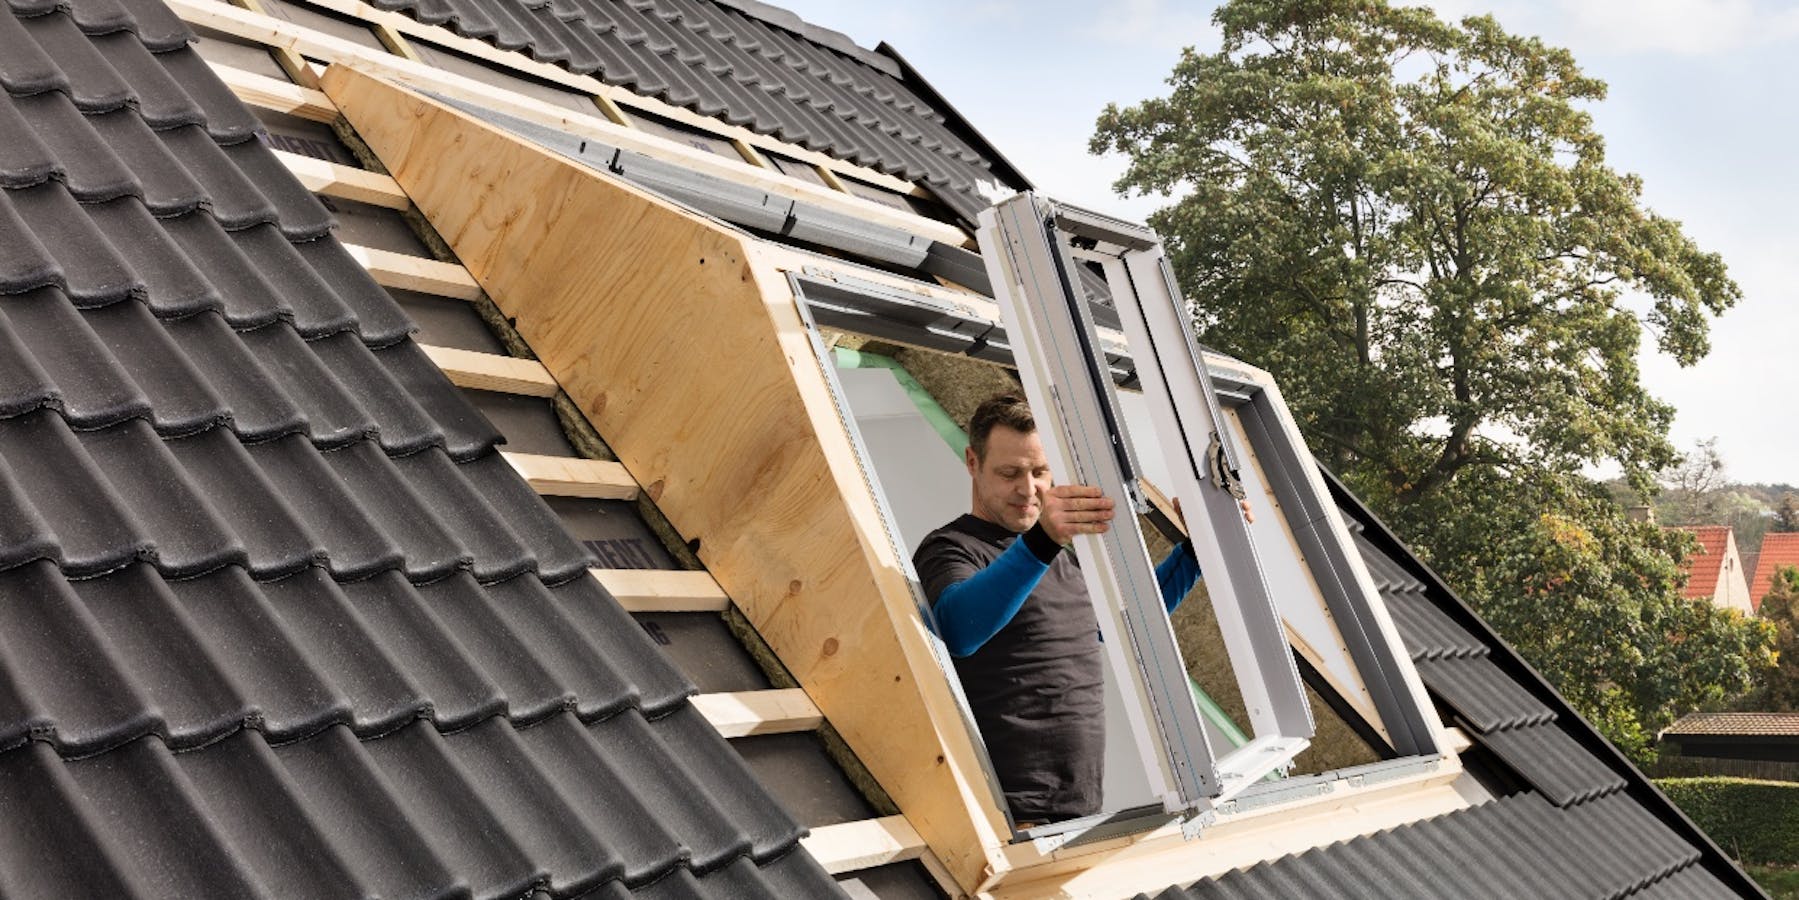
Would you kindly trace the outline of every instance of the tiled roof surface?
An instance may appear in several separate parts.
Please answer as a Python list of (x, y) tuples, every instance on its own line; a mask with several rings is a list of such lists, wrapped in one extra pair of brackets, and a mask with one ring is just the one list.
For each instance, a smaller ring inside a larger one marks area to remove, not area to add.
[(1751, 582), (1751, 601), (1757, 610), (1771, 588), (1774, 576), (1781, 567), (1799, 567), (1799, 533), (1784, 533), (1772, 532), (1764, 535)]
[(374, 6), (406, 13), (425, 23), (438, 25), (677, 106), (910, 181), (932, 184), (945, 201), (969, 218), (987, 203), (978, 199), (977, 181), (1002, 181), (993, 173), (994, 163), (939, 110), (888, 71), (864, 60), (868, 53), (848, 54), (727, 4), (701, 0), (372, 0)]
[(1664, 731), (1665, 735), (1721, 735), (1732, 736), (1755, 735), (1799, 737), (1799, 713), (1752, 713), (1694, 713), (1683, 717)]
[(1480, 636), (1460, 622), (1459, 603), (1422, 579), (1371, 539), (1372, 517), (1351, 500), (1343, 508), (1362, 555), (1430, 694), (1494, 763), (1464, 761), (1472, 766), (1497, 764), (1516, 788), (1485, 804), (1268, 862), (1158, 894), (1158, 900), (1225, 900), (1300, 897), (1380, 898), (1384, 900), (1473, 896), (1515, 898), (1718, 898), (1744, 895), (1713, 870), (1730, 864), (1670, 826), (1666, 801), (1594, 750), (1599, 737), (1584, 722), (1556, 713), (1540, 680), (1523, 669), (1508, 649)]
[(801, 832), (685, 697), (693, 690), (586, 571), (593, 560), (495, 450), (500, 435), (422, 354), (406, 316), (331, 236), (332, 218), (259, 141), (259, 125), (187, 46), (187, 31), (157, 0), (11, 1), (0, 17), (0, 698), (0, 897), (419, 896), (796, 897), (835, 894), (835, 885), (796, 844)]
[(1730, 526), (1682, 526), (1675, 529), (1691, 533), (1698, 541), (1698, 548), (1686, 559), (1684, 566), (1690, 576), (1683, 594), (1688, 599), (1712, 600), (1722, 576), (1731, 534)]

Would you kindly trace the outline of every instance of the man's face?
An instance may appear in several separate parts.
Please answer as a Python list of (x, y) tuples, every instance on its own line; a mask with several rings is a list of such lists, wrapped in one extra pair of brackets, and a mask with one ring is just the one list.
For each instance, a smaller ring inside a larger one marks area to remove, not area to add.
[(988, 435), (984, 458), (977, 458), (972, 447), (965, 450), (965, 461), (972, 480), (972, 513), (977, 517), (1019, 533), (1029, 530), (1037, 521), (1041, 509), (1036, 493), (1038, 488), (1047, 489), (1053, 485), (1041, 439), (1036, 432), (1022, 432), (1004, 425), (996, 425)]

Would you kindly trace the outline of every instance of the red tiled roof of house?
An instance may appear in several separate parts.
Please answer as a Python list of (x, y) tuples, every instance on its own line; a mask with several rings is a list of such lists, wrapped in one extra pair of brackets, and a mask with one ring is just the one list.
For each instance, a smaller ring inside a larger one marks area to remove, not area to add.
[(1799, 533), (1769, 533), (1764, 536), (1751, 581), (1751, 602), (1757, 610), (1763, 598), (1769, 592), (1776, 569), (1784, 567), (1799, 567)]
[(1730, 526), (1682, 526), (1669, 530), (1681, 530), (1694, 534), (1700, 546), (1686, 561), (1685, 565), (1689, 578), (1684, 594), (1686, 598), (1710, 600), (1715, 595), (1721, 576), (1731, 533)]

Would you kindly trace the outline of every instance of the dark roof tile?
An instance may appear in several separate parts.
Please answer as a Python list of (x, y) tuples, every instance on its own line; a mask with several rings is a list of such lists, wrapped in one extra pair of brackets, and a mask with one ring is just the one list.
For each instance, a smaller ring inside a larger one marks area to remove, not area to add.
[[(57, 101), (61, 95), (53, 92), (32, 97), (14, 98), (0, 90), (0, 134), (7, 134), (10, 139), (0, 145), (0, 188), (28, 187), (65, 174), (59, 161), (65, 154), (56, 152), (38, 132), (43, 127), (35, 122), (43, 117), (43, 109), (62, 108), (73, 112), (72, 108)], [(69, 120), (59, 119), (66, 126)], [(77, 112), (75, 122), (80, 120)]]
[[(64, 762), (48, 744), (34, 742), (22, 748), (0, 754), (0, 803), (10, 814), (0, 817), (0, 853), (9, 859), (32, 860), (32, 865), (0, 866), (0, 888), (9, 895), (48, 897), (58, 896), (113, 897), (130, 896), (131, 888), (111, 847), (95, 832), (93, 815), (84, 810), (78, 790)], [(11, 19), (1, 10), (0, 19)]]
[(418, 591), (428, 611), (446, 632), (457, 636), (458, 645), (472, 663), (498, 687), (506, 702), (505, 715), (511, 720), (529, 723), (572, 707), (575, 697), (539, 661), (532, 649), (507, 627), (484, 588), (465, 572), (430, 584), (420, 585)]
[[(6, 192), (21, 221), (29, 222), (38, 244), (49, 257), (36, 263), (35, 272), (59, 272), (56, 283), (80, 305), (102, 305), (144, 290), (143, 282), (130, 269), (118, 250), (65, 188), (57, 182), (47, 182), (42, 185)], [(20, 281), (18, 289), (30, 289)]]
[(379, 351), (371, 351), (356, 335), (347, 332), (309, 342), (312, 353), (360, 408), (367, 410), (374, 422), (379, 423), (379, 436), (383, 449), (391, 456), (409, 455), (431, 447), (446, 447), (450, 442), (445, 429), (423, 403), (418, 393), (401, 382), (401, 375), (416, 376), (412, 379), (446, 387), (449, 398), (437, 398), (448, 408), (444, 415), (472, 434), (458, 433), (454, 452), (465, 456), (486, 451), (499, 436), (469, 407), (458, 391), (445, 384), (440, 372), (424, 358), (427, 369), (395, 371), (396, 365), (412, 360), (405, 348), (417, 349), (408, 340)]
[(312, 565), (324, 565), (327, 551), (292, 507), (273, 499), (282, 497), (230, 429), (215, 428), (167, 441), (170, 449), (206, 491), (214, 509), (224, 515), (248, 552), (250, 570), (263, 578), (281, 577)]
[(300, 254), (301, 245), (293, 244), (272, 225), (258, 226), (230, 232), (229, 237), (252, 270), (259, 271), (256, 278), (240, 277), (232, 279), (252, 291), (257, 284), (269, 285), (273, 290), (261, 295), (245, 291), (225, 291), (226, 317), (236, 328), (252, 328), (280, 319), (290, 319), (303, 337), (313, 338), (356, 329), (358, 325), (357, 313), (329, 280)]
[(0, 646), (5, 648), (7, 666), (0, 676), (11, 683), (0, 689), (0, 696), (17, 697), (15, 709), (0, 708), (0, 732), (14, 741), (25, 734), (52, 743), (61, 754), (78, 756), (101, 752), (148, 733), (160, 723), (137, 687), (112, 659), (98, 623), (86, 612), (71, 585), (50, 562), (36, 562), (0, 573), (8, 601), (0, 604)]
[[(314, 445), (326, 449), (371, 439), (381, 431), (382, 423), (359, 403), (356, 396), (337, 371), (290, 327), (282, 322), (255, 329), (240, 331), (237, 335), (254, 359), (254, 368), (293, 399), (307, 421), (307, 432)], [(319, 342), (347, 340), (355, 344), (355, 337), (346, 331), (331, 337), (321, 338)]]
[(224, 671), (225, 677), (251, 705), (250, 724), (275, 743), (312, 735), (333, 724), (352, 721), (351, 701), (334, 686), (332, 676), (309, 658), (253, 580), (241, 568), (227, 567), (197, 578), (167, 582), (199, 639), (210, 649)]
[(159, 130), (188, 125), (207, 125), (206, 113), (176, 82), (168, 69), (162, 66), (134, 33), (120, 32), (92, 39), (93, 44), (131, 87), (136, 101), (135, 112), (151, 127)]
[(90, 486), (103, 492), (109, 488), (140, 521), (152, 544), (149, 557), (163, 573), (174, 579), (207, 572), (225, 565), (246, 565), (247, 551), (215, 510), (211, 510), (203, 492), (145, 420), (132, 419), (111, 427), (76, 433), (79, 442), (99, 470), (107, 474), (108, 484)]
[[(306, 430), (304, 411), (283, 386), (275, 382), (259, 360), (218, 313), (208, 311), (182, 319), (161, 321), (164, 329), (180, 349), (186, 360), (201, 370), (206, 384), (193, 389), (206, 392), (205, 397), (181, 398), (179, 404), (197, 406), (215, 395), (220, 400), (222, 413), (232, 429), (243, 441), (258, 441)], [(186, 433), (181, 429), (168, 428), (164, 435)]]
[(458, 466), (443, 451), (433, 448), (391, 460), (405, 481), (421, 499), (470, 550), (475, 577), (484, 582), (502, 580), (537, 570), (537, 558), (531, 545), (525, 542), (463, 476)]
[[(417, 830), (425, 822), (415, 822), (407, 813), (402, 794), (390, 782), (384, 768), (346, 728), (333, 728), (313, 738), (276, 747), (274, 751), (309, 819), (322, 825), (323, 836), (371, 896), (444, 896), (456, 888), (459, 879), (443, 856)], [(398, 756), (402, 748), (397, 744), (393, 750), (382, 750), (384, 756)], [(409, 760), (390, 760), (388, 767), (401, 765)]]
[(1436, 660), (1422, 660), (1417, 663), (1419, 675), (1432, 693), (1440, 697), (1476, 729), (1484, 733), (1501, 729), (1549, 723), (1556, 718), (1553, 712), (1515, 680), (1500, 670), (1488, 657), (1479, 657)]
[(283, 234), (296, 241), (308, 241), (326, 234), (335, 225), (332, 216), (319, 199), (289, 175), (286, 165), (275, 156), (273, 150), (261, 139), (242, 141), (222, 148), (233, 164), (274, 206)]
[(475, 565), (474, 554), (447, 522), (437, 517), (419, 493), (404, 479), (391, 460), (374, 444), (358, 443), (323, 454), (326, 461), (376, 533), (396, 540), (402, 549), (405, 573), (416, 582), (430, 582)]
[(328, 840), (332, 830), (313, 818), (301, 803), (298, 784), (262, 737), (254, 731), (240, 731), (199, 752), (177, 753), (175, 760), (199, 801), (196, 809), (225, 837), (231, 854), (260, 876), (261, 882), (273, 891), (304, 886), (307, 895), (322, 900), (357, 900), (373, 895), (373, 890), (361, 882)]
[(1481, 744), (1491, 750), (1549, 800), (1559, 806), (1575, 804), (1619, 790), (1625, 786), (1624, 778), (1596, 757), (1554, 723), (1498, 731), (1478, 737)]
[[(402, 340), (416, 329), (395, 300), (374, 282), (364, 267), (355, 261), (338, 241), (320, 238), (294, 243), (294, 248), (336, 300), (352, 310), (358, 333), (371, 347), (382, 347)], [(306, 328), (301, 331), (312, 336)]]
[(108, 62), (100, 51), (63, 11), (17, 19), (29, 37), (53, 63), (62, 76), (34, 87), (28, 86), (23, 90), (7, 85), (15, 94), (35, 93), (48, 88), (66, 89), (77, 106), (86, 112), (110, 110), (136, 99), (130, 85)]
[(205, 117), (207, 133), (219, 143), (232, 144), (248, 140), (265, 130), (260, 122), (211, 71), (207, 62), (190, 46), (183, 43), (173, 49), (156, 53), (155, 57), (190, 100), (199, 107)]
[[(391, 531), (383, 504), (387, 496), (363, 494), (361, 481), (370, 477), (363, 473), (372, 465), (366, 443), (322, 453), (298, 434), (250, 445), (245, 448), (259, 471), (319, 549), (312, 558), (321, 562), (340, 580), (354, 580), (399, 567), (427, 578), (441, 577), (467, 561), (460, 548), (442, 549), (450, 544), (440, 529), (423, 528), (424, 534), (412, 542), (399, 537), (406, 531)], [(279, 568), (265, 573), (270, 576), (287, 574)], [(416, 509), (407, 508), (403, 514), (418, 514)]]
[(399, 663), (408, 679), (429, 702), (431, 719), (444, 731), (460, 729), (504, 711), (507, 699), (493, 679), (481, 668), (415, 586), (406, 581), (402, 573), (396, 571), (339, 586), (358, 615), (369, 626), (369, 637), (385, 648), (388, 657)]
[(223, 661), (211, 650), (199, 629), (154, 567), (140, 563), (101, 576), (70, 583), (88, 615), (98, 623), (114, 665), (140, 688), (146, 705), (161, 721), (158, 731), (171, 746), (182, 748), (203, 746), (243, 727), (257, 715), (250, 701), (228, 675)]
[(68, 78), (32, 36), (23, 23), (13, 15), (0, 15), (0, 88), (16, 96), (32, 95), (52, 90), (69, 90)]
[(586, 575), (588, 569), (598, 564), (590, 552), (567, 534), (560, 521), (498, 452), (460, 465), (465, 475), (500, 518), (509, 524), (520, 539), (536, 551), (539, 576), (547, 583), (555, 584)]
[(153, 52), (161, 52), (182, 47), (194, 40), (194, 34), (174, 13), (167, 5), (159, 0), (120, 0), (132, 16), (134, 30), (143, 44)]
[[(835, 886), (796, 846), (800, 832), (685, 699), (693, 690), (586, 571), (593, 559), (494, 448), (502, 438), (410, 339), (413, 324), (332, 235), (330, 217), (255, 137), (260, 126), (189, 48), (187, 28), (151, 0), (124, 0), (44, 12), (27, 22), (0, 8), (0, 184), (0, 627), (0, 837), (0, 893), (31, 895), (387, 895), (625, 891), (655, 882), (732, 896), (814, 896)], [(520, 25), (551, 29), (540, 4)]]
[(10, 419), (0, 430), (0, 454), (28, 502), (53, 529), (59, 548), (58, 562), (66, 573), (75, 576), (95, 575), (150, 556), (154, 544), (145, 527), (117, 494), (107, 490), (107, 479), (62, 418), (53, 412), (39, 411)]
[[(228, 232), (263, 224), (280, 224), (286, 234), (285, 223), (279, 223), (278, 209), (250, 179), (247, 174), (236, 167), (226, 153), (202, 127), (196, 125), (173, 128), (157, 133), (170, 152), (181, 160), (205, 191), (209, 211)], [(317, 223), (306, 222), (304, 235), (290, 233), (290, 237), (312, 237)]]
[(117, 120), (138, 118), (128, 106), (86, 117), (76, 109), (67, 95), (58, 90), (16, 99), (12, 102), (40, 145), (50, 150), (58, 161), (55, 173), (78, 199), (93, 201), (111, 199), (141, 190), (123, 159), (108, 144), (95, 140), (100, 126), (112, 131)]

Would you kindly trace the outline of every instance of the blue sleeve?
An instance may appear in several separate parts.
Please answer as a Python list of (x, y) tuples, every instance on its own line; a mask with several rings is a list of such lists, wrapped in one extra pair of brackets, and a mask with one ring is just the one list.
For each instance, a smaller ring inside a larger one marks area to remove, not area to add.
[(1049, 567), (1029, 548), (1024, 540), (1015, 540), (999, 557), (971, 577), (944, 588), (937, 598), (934, 610), (941, 636), (953, 657), (965, 657), (977, 651), (1012, 620)]
[(1172, 614), (1201, 577), (1200, 567), (1190, 541), (1182, 541), (1156, 568), (1156, 576), (1166, 611)]

